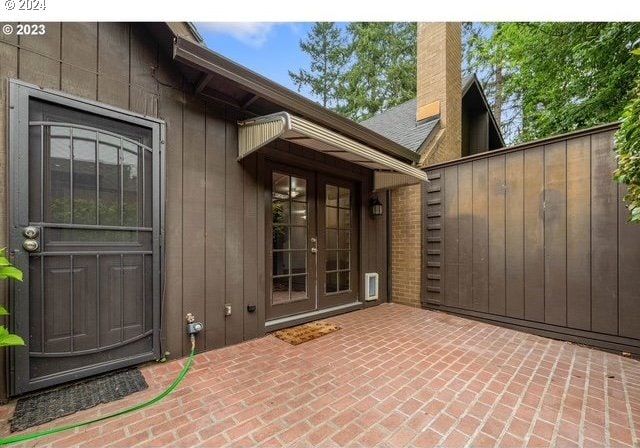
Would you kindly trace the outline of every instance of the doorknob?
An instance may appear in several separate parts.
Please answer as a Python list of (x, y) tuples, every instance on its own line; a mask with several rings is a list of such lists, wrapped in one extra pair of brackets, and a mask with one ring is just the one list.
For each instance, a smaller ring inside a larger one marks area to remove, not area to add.
[(28, 226), (23, 229), (23, 234), (26, 238), (31, 239), (37, 238), (39, 235), (39, 228), (35, 226)]
[(39, 244), (37, 240), (31, 239), (27, 239), (23, 241), (23, 247), (26, 251), (30, 252), (34, 252), (38, 250), (39, 246)]
[(23, 245), (24, 250), (28, 252), (33, 252), (38, 251), (40, 246), (39, 243), (39, 239), (40, 231), (39, 227), (33, 226), (28, 226), (23, 229), (23, 235), (27, 238), (23, 242), (22, 247)]
[(317, 254), (318, 250), (317, 249), (317, 238), (313, 237), (310, 240), (312, 244), (312, 246), (310, 250), (312, 254)]

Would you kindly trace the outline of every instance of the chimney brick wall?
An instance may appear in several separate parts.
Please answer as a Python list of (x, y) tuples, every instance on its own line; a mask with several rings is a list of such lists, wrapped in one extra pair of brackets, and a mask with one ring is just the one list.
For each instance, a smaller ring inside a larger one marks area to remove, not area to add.
[(392, 297), (394, 302), (416, 307), (420, 307), (421, 245), (421, 191), (420, 184), (393, 189), (391, 206), (392, 270)]
[(421, 160), (421, 167), (461, 157), (461, 106), (462, 100), (461, 87), (461, 24), (457, 22), (431, 22), (418, 24), (417, 66), (417, 119), (430, 118), (418, 115), (421, 110), (430, 110), (429, 106), (437, 102), (440, 104), (440, 125), (444, 135), (438, 145), (425, 151)]
[[(417, 120), (429, 118), (439, 113), (440, 118), (441, 138), (434, 139), (432, 147), (425, 148), (421, 157), (420, 166), (425, 167), (431, 164), (459, 158), (461, 153), (461, 23), (418, 23), (417, 78)], [(392, 192), (392, 227), (391, 231), (392, 245), (392, 297), (394, 302), (420, 308), (422, 239), (421, 234), (422, 228), (421, 215), (422, 199), (420, 186), (416, 185), (397, 189)]]

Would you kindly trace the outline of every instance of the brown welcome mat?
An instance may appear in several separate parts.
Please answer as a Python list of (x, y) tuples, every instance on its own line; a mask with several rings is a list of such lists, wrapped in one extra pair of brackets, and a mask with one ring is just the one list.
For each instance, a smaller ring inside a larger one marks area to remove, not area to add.
[(331, 323), (320, 321), (310, 323), (285, 329), (277, 331), (273, 334), (278, 338), (293, 345), (298, 345), (303, 343), (320, 337), (327, 334), (331, 333), (340, 329), (341, 328)]

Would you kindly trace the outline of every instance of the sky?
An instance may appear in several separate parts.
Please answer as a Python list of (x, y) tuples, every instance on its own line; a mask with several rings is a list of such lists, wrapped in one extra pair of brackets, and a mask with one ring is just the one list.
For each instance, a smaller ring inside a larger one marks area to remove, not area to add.
[[(225, 22), (223, 23), (196, 23), (196, 27), (210, 49), (292, 90), (297, 91), (296, 86), (292, 83), (288, 74), (289, 69), (295, 72), (301, 68), (308, 69), (310, 63), (308, 55), (300, 50), (299, 43), (307, 35), (314, 22), (298, 22), (276, 23), (254, 22)], [(302, 90), (301, 94), (308, 94)]]

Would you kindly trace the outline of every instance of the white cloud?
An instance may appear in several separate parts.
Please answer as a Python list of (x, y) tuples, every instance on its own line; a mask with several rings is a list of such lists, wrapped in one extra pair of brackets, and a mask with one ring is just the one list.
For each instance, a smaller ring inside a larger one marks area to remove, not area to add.
[(249, 46), (256, 48), (262, 47), (267, 40), (271, 31), (275, 24), (266, 22), (211, 22), (207, 23), (198, 23), (198, 27), (202, 30), (218, 34), (225, 34), (230, 36)]

